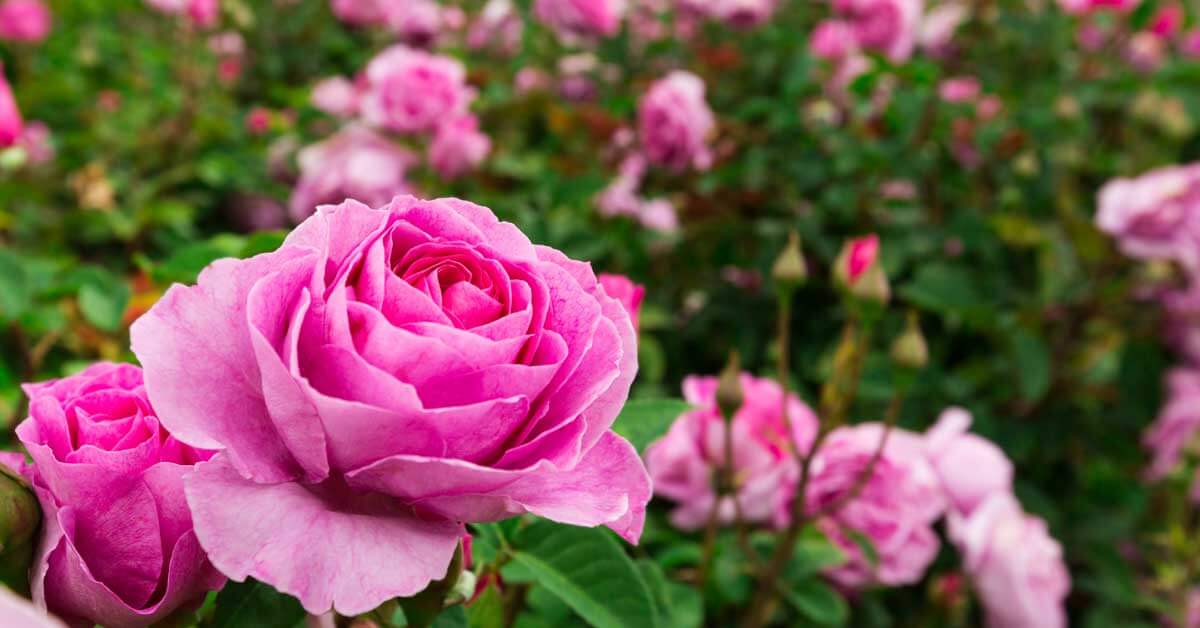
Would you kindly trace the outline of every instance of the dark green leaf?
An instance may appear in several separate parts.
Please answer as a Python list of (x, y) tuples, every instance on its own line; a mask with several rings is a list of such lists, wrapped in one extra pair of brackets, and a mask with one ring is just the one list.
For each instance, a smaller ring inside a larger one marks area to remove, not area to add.
[(248, 578), (244, 583), (229, 582), (217, 597), (213, 625), (222, 628), (291, 628), (305, 617), (305, 613), (298, 600), (277, 591), (268, 585)]
[(637, 399), (628, 401), (613, 426), (613, 430), (630, 441), (640, 452), (649, 444), (666, 433), (673, 421), (690, 407), (686, 402), (676, 399)]
[(801, 615), (812, 622), (828, 626), (840, 626), (846, 623), (849, 613), (845, 599), (830, 586), (818, 578), (810, 578), (790, 585), (784, 593), (787, 600)]

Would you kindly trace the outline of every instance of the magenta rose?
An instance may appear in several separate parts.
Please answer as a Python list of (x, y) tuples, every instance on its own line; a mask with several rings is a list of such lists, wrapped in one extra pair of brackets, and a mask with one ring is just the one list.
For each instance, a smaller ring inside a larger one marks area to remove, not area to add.
[(637, 330), (640, 309), (645, 293), (645, 287), (635, 283), (627, 277), (619, 274), (603, 273), (597, 277), (607, 294), (619, 300), (629, 314), (635, 330)]
[[(782, 415), (782, 390), (776, 382), (743, 374), (740, 379), (745, 401), (733, 418), (732, 458), (737, 484), (736, 499), (727, 495), (716, 505), (718, 521), (728, 524), (735, 521), (738, 505), (744, 522), (782, 525), (787, 523), (789, 496), (785, 488), (799, 478), (794, 450), (808, 451), (817, 432), (817, 418), (810, 408), (797, 398), (790, 397), (788, 403), (791, 431), (790, 435)], [(704, 527), (711, 517), (717, 496), (714, 490), (715, 475), (724, 464), (726, 423), (718, 409), (716, 400), (717, 378), (692, 376), (684, 380), (684, 398), (695, 407), (678, 417), (666, 435), (646, 449), (646, 462), (654, 483), (655, 494), (678, 504), (670, 516), (672, 524), (686, 531)]]
[(352, 125), (344, 128), (335, 135), (317, 144), (304, 148), (298, 155), (300, 178), (291, 196), (289, 210), (294, 220), (300, 221), (310, 216), (318, 205), (340, 202), (351, 197), (376, 205), (384, 204), (397, 195), (412, 192), (412, 187), (407, 178), (408, 171), (417, 161), (417, 156), (385, 137), (363, 126)]
[(1197, 253), (1200, 240), (1200, 163), (1183, 166), (1172, 166), (1158, 169), (1134, 178), (1119, 178), (1106, 183), (1099, 192), (1096, 222), (1101, 230), (1116, 238), (1121, 249), (1126, 255), (1146, 259), (1169, 259), (1177, 261), (1194, 270), (1200, 265), (1200, 257)]
[(322, 80), (314, 86), (310, 99), (312, 106), (333, 116), (348, 118), (358, 114), (359, 96), (358, 89), (352, 81), (344, 77), (334, 76)]
[(815, 57), (826, 60), (835, 61), (842, 59), (853, 52), (857, 51), (857, 40), (852, 26), (847, 21), (833, 19), (820, 22), (814, 29), (809, 38), (809, 51)]
[(1192, 368), (1175, 368), (1167, 374), (1167, 395), (1156, 419), (1143, 434), (1143, 445), (1153, 454), (1153, 460), (1146, 475), (1152, 480), (1161, 479), (1177, 468), (1182, 461), (1185, 449), (1200, 430), (1200, 370)]
[(195, 287), (175, 286), (131, 328), (133, 349), (146, 368), (149, 395), (179, 439), (221, 452), (187, 479), (187, 493), (201, 543), (218, 569), (237, 581), (251, 576), (299, 598), (309, 613), (361, 614), (396, 596), (412, 595), (445, 575), (466, 522), (496, 521), (526, 512), (573, 525), (606, 525), (632, 542), (640, 537), (650, 482), (634, 448), (609, 429), (625, 401), (637, 368), (636, 338), (628, 314), (597, 282), (589, 266), (550, 248), (534, 246), (514, 225), (501, 222), (486, 208), (452, 198), (430, 201), (402, 197), (377, 210), (353, 201), (321, 208), (273, 252), (245, 260), (219, 260), (203, 272)]
[(365, 120), (373, 125), (404, 133), (431, 131), (448, 116), (464, 112), (474, 97), (474, 91), (465, 83), (466, 73), (464, 66), (455, 59), (410, 48), (403, 45), (395, 45), (381, 52), (369, 62), (365, 70), (366, 86), (360, 101), (360, 110)]
[(440, 124), (428, 148), (428, 157), (431, 165), (443, 179), (452, 180), (460, 177), (472, 171), (482, 163), (491, 149), (491, 140), (487, 135), (480, 131), (478, 119), (474, 115), (464, 114), (447, 120)]
[(385, 22), (386, 16), (386, 9), (385, 0), (331, 0), (331, 9), (337, 18), (348, 23), (358, 25), (365, 25)]
[(1064, 628), (1068, 624), (1063, 604), (1070, 588), (1070, 577), (1063, 560), (1061, 545), (1051, 537), (1044, 521), (1023, 512), (1020, 505), (1010, 493), (999, 493), (989, 498), (967, 518), (952, 514), (949, 520), (949, 536), (962, 554), (964, 567), (984, 608), (987, 628)]
[(924, 7), (924, 0), (833, 0), (834, 10), (850, 22), (858, 44), (862, 48), (879, 52), (894, 62), (903, 62), (910, 58), (915, 47)]
[(614, 36), (619, 32), (622, 20), (628, 7), (626, 0), (534, 0), (534, 14), (540, 21), (554, 30), (559, 36), (567, 39)]
[(18, 426), (17, 435), (34, 461), (20, 470), (32, 482), (43, 511), (44, 525), (31, 576), (34, 599), (55, 614), (74, 622), (112, 626), (147, 626), (165, 618), (180, 607), (200, 602), (206, 592), (220, 588), (225, 579), (210, 565), (196, 537), (184, 495), (183, 478), (213, 453), (178, 442), (164, 427), (146, 397), (141, 370), (134, 365), (99, 363), (76, 375), (58, 380), (24, 386), (30, 400), (29, 417)]
[(23, 120), (11, 88), (3, 72), (3, 65), (0, 63), (0, 148), (11, 146), (21, 138), (23, 130)]
[(1014, 465), (997, 445), (979, 436), (967, 433), (972, 419), (968, 412), (960, 408), (948, 408), (943, 412), (938, 421), (925, 435), (926, 454), (936, 472), (943, 489), (953, 509), (962, 514), (968, 514), (994, 493), (1011, 493), (1014, 473)]
[(692, 167), (703, 171), (711, 166), (712, 156), (707, 142), (715, 127), (715, 117), (705, 100), (705, 87), (701, 78), (689, 72), (675, 71), (653, 84), (639, 102), (639, 131), (643, 148), (650, 162), (679, 171)]
[(48, 8), (42, 0), (4, 0), (0, 5), (0, 40), (31, 42), (35, 43), (44, 40), (50, 32), (52, 19)]
[[(879, 458), (874, 459), (885, 430), (880, 423), (866, 423), (855, 426), (839, 428), (830, 434), (816, 456), (807, 492), (808, 513), (815, 513), (840, 505), (835, 513), (819, 521), (818, 525), (849, 558), (848, 562), (827, 572), (829, 578), (846, 589), (857, 589), (873, 584), (895, 586), (918, 582), (936, 556), (940, 544), (932, 525), (945, 511), (945, 501), (936, 474), (925, 457), (923, 437), (897, 428), (893, 429)], [(854, 531), (869, 540), (879, 558), (877, 564), (868, 558), (848, 531)], [(875, 464), (860, 491), (852, 498), (848, 497), (873, 459)]]
[(779, 4), (779, 0), (706, 0), (705, 12), (711, 17), (735, 28), (750, 28), (762, 25), (770, 19)]

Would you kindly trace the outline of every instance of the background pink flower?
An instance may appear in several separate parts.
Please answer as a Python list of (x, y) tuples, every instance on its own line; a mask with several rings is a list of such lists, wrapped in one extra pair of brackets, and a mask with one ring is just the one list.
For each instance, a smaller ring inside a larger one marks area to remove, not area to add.
[(914, 49), (923, 12), (924, 0), (833, 0), (834, 11), (851, 23), (859, 46), (865, 49), (874, 50), (886, 55), (892, 62), (903, 62), (910, 58)]
[(11, 146), (21, 137), (23, 129), (23, 120), (10, 85), (5, 77), (3, 65), (0, 63), (0, 148)]
[(613, 36), (620, 30), (621, 22), (627, 9), (627, 0), (534, 0), (534, 14), (541, 22), (555, 30), (560, 35), (569, 38), (576, 37)]
[(362, 116), (370, 124), (401, 132), (417, 132), (433, 130), (445, 117), (465, 111), (474, 95), (465, 82), (466, 71), (461, 63), (451, 58), (397, 45), (385, 50), (372, 59), (365, 69), (366, 84), (360, 103)]
[(979, 436), (967, 433), (972, 419), (968, 412), (960, 408), (949, 408), (942, 413), (935, 425), (926, 433), (925, 440), (926, 454), (938, 476), (939, 480), (952, 508), (959, 513), (968, 514), (989, 497), (997, 493), (1011, 493), (1015, 467), (1001, 449), (993, 443)]
[(645, 287), (635, 283), (626, 276), (608, 273), (598, 274), (598, 280), (608, 296), (618, 299), (625, 308), (630, 317), (636, 332), (638, 328), (639, 313), (645, 293)]
[(712, 155), (707, 143), (715, 128), (715, 118), (705, 99), (705, 90), (703, 80), (690, 72), (674, 71), (653, 84), (640, 101), (638, 111), (638, 127), (644, 152), (651, 162), (678, 171), (691, 167), (700, 170), (708, 169), (712, 163)]
[(300, 178), (291, 196), (289, 210), (294, 220), (300, 221), (312, 214), (319, 205), (339, 203), (347, 198), (360, 199), (371, 204), (383, 204), (396, 195), (411, 191), (412, 187), (407, 178), (407, 172), (417, 161), (416, 155), (369, 129), (355, 124), (344, 128), (332, 137), (302, 150), (299, 155)]
[(1200, 185), (1200, 164), (1160, 168), (1135, 178), (1118, 178), (1107, 183), (1099, 190), (1096, 223), (1101, 230), (1116, 238), (1121, 249), (1126, 255), (1146, 259), (1169, 259), (1178, 261), (1189, 268), (1196, 268), (1200, 263)]
[(51, 13), (42, 0), (4, 0), (0, 5), (0, 40), (32, 42), (40, 42), (49, 34), (52, 22)]
[(475, 169), (484, 161), (491, 149), (491, 139), (480, 131), (478, 119), (474, 115), (466, 114), (444, 121), (438, 128), (429, 146), (429, 162), (443, 179), (452, 180), (460, 177)]

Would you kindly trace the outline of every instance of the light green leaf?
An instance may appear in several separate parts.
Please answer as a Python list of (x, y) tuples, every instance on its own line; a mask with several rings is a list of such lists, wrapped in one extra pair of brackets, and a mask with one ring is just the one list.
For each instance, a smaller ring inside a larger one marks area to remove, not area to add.
[(6, 251), (0, 251), (0, 321), (8, 321), (18, 318), (28, 306), (32, 298), (32, 289), (26, 272), (17, 255)]
[(675, 419), (690, 408), (689, 404), (679, 399), (633, 399), (626, 404), (613, 426), (613, 430), (630, 441), (640, 452), (653, 441), (665, 434)]
[(801, 615), (815, 623), (827, 626), (845, 626), (849, 613), (847, 604), (844, 598), (831, 587), (820, 579), (811, 578), (792, 584), (784, 593), (786, 599)]
[(123, 280), (114, 276), (105, 276), (102, 281), (89, 282), (82, 285), (78, 292), (78, 302), (81, 313), (88, 322), (100, 329), (111, 332), (120, 329), (126, 307), (130, 298), (130, 290)]
[(467, 621), (470, 628), (503, 628), (505, 608), (502, 595), (497, 587), (489, 583), (475, 600), (467, 609)]

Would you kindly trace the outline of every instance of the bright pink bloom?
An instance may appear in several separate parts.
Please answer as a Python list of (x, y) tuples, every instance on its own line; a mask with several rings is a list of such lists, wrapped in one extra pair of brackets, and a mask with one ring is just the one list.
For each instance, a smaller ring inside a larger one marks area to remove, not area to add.
[[(875, 459), (885, 432), (883, 424), (867, 423), (851, 427), (838, 428), (830, 434), (814, 460), (806, 503), (810, 516), (839, 502), (843, 505), (832, 515), (821, 520), (818, 525), (849, 558), (848, 562), (826, 573), (838, 585), (852, 590), (875, 584), (894, 586), (918, 582), (936, 556), (940, 543), (931, 525), (944, 513), (945, 500), (936, 474), (926, 458), (921, 436), (896, 428), (891, 429), (881, 455)], [(873, 565), (854, 539), (846, 533), (847, 528), (863, 535), (872, 545), (878, 557), (878, 565)], [(875, 464), (860, 492), (852, 500), (846, 497), (873, 460)]]
[(448, 180), (456, 179), (477, 168), (487, 156), (491, 148), (491, 139), (479, 130), (479, 121), (474, 115), (464, 114), (445, 121), (438, 128), (428, 148), (429, 162), (442, 178)]
[(11, 88), (5, 77), (2, 64), (0, 64), (0, 148), (8, 147), (16, 143), (23, 133), (23, 120)]
[(880, 240), (878, 234), (871, 234), (866, 236), (852, 240), (849, 244), (849, 253), (846, 271), (846, 275), (850, 284), (854, 283), (869, 269), (877, 263), (880, 249)]
[(262, 107), (253, 107), (247, 114), (245, 118), (245, 126), (248, 132), (254, 135), (260, 135), (264, 134), (270, 130), (272, 115), (269, 109)]
[(386, 20), (386, 0), (331, 0), (331, 8), (336, 17), (340, 20), (357, 25), (383, 24)]
[(713, 158), (707, 141), (715, 128), (715, 116), (705, 100), (705, 88), (703, 80), (690, 72), (674, 71), (653, 84), (642, 98), (638, 108), (638, 127), (644, 152), (652, 163), (678, 171), (690, 168), (705, 170), (711, 166)]
[(384, 2), (384, 20), (391, 31), (397, 34), (401, 41), (414, 46), (427, 46), (432, 43), (443, 27), (443, 8), (434, 0), (405, 0), (398, 2)]
[(187, 8), (187, 14), (194, 23), (202, 27), (211, 27), (217, 24), (219, 17), (220, 9), (219, 0), (189, 0)]
[(360, 102), (361, 113), (368, 123), (396, 131), (409, 133), (433, 130), (447, 116), (464, 112), (475, 94), (465, 83), (466, 71), (461, 63), (449, 57), (432, 54), (398, 44), (383, 51), (370, 61), (365, 70), (366, 86)]
[(146, 397), (142, 371), (134, 365), (99, 363), (72, 377), (24, 386), (30, 400), (29, 417), (18, 426), (17, 434), (34, 461), (20, 470), (33, 484), (43, 511), (44, 526), (32, 573), (33, 599), (57, 615), (77, 623), (144, 627), (163, 619), (182, 606), (199, 603), (207, 591), (220, 588), (225, 580), (207, 561), (195, 534), (184, 494), (184, 479), (198, 462), (209, 459), (213, 453), (184, 445), (168, 432)]
[(1152, 171), (1135, 178), (1117, 178), (1106, 183), (1099, 191), (1096, 223), (1101, 230), (1117, 239), (1120, 248), (1127, 255), (1141, 259), (1168, 259), (1177, 261), (1191, 269), (1200, 268), (1200, 163), (1182, 166), (1171, 166)]
[(987, 628), (1064, 628), (1068, 624), (1063, 602), (1070, 589), (1070, 577), (1063, 560), (1061, 545), (1050, 536), (1046, 523), (1042, 519), (1026, 514), (1011, 494), (999, 493), (990, 497), (967, 517), (952, 514), (949, 519), (949, 536), (962, 554), (964, 567), (984, 608)]
[(856, 36), (849, 22), (834, 19), (824, 21), (818, 24), (810, 36), (809, 41), (809, 49), (812, 55), (818, 58), (829, 60), (836, 60), (841, 59), (857, 49)]
[(587, 264), (570, 259), (553, 248), (535, 246), (512, 224), (500, 222), (489, 209), (456, 199), (425, 201), (402, 196), (378, 210), (354, 201), (322, 208), (290, 234), (281, 249), (246, 260), (220, 260), (202, 272), (195, 287), (174, 286), (132, 328), (132, 348), (145, 366), (148, 394), (179, 439), (221, 451), (185, 481), (198, 536), (214, 565), (236, 581), (252, 576), (300, 599), (309, 613), (361, 614), (396, 596), (410, 596), (445, 575), (467, 523), (493, 521), (527, 513), (578, 526), (607, 526), (632, 542), (640, 537), (651, 485), (634, 447), (608, 429), (625, 402), (637, 369), (636, 335), (621, 302), (606, 295)]
[(1152, 16), (1148, 27), (1149, 31), (1163, 39), (1172, 39), (1181, 32), (1186, 16), (1182, 5), (1175, 3), (1170, 3), (1160, 7), (1156, 13)]
[(924, 0), (833, 0), (834, 10), (851, 22), (859, 47), (877, 51), (885, 55), (893, 62), (903, 62), (912, 56), (923, 11)]
[(627, 0), (534, 0), (534, 16), (561, 36), (570, 39), (576, 38), (609, 37), (616, 35), (620, 31), (621, 22), (627, 9)]
[(0, 40), (31, 42), (39, 42), (45, 39), (50, 32), (52, 19), (50, 12), (42, 0), (4, 0), (0, 5)]
[(519, 50), (524, 26), (520, 15), (513, 4), (513, 0), (488, 0), (470, 27), (467, 37), (467, 45), (473, 49), (492, 49), (507, 55), (515, 54)]
[(311, 103), (318, 109), (333, 116), (342, 117), (352, 117), (358, 113), (359, 103), (359, 95), (358, 90), (354, 83), (345, 77), (336, 76), (321, 80), (314, 86), (311, 96)]
[[(726, 525), (734, 521), (739, 504), (744, 522), (786, 524), (789, 517), (790, 496), (786, 488), (798, 480), (794, 452), (798, 447), (803, 453), (810, 448), (817, 432), (817, 418), (809, 407), (793, 395), (788, 399), (790, 434), (781, 412), (783, 404), (782, 389), (775, 381), (743, 374), (740, 379), (745, 400), (732, 419), (732, 458), (738, 484), (736, 499), (726, 496), (716, 505), (718, 520)], [(655, 494), (677, 503), (670, 516), (672, 524), (684, 530), (695, 530), (703, 527), (711, 517), (717, 496), (713, 489), (715, 475), (725, 463), (725, 422), (716, 403), (717, 378), (692, 376), (685, 379), (683, 386), (684, 398), (695, 407), (677, 418), (667, 434), (646, 449), (646, 462), (653, 480)]]
[(418, 160), (411, 152), (369, 129), (355, 124), (344, 128), (335, 135), (317, 144), (304, 148), (299, 154), (300, 179), (293, 191), (289, 207), (293, 220), (300, 221), (311, 215), (319, 205), (339, 203), (347, 199), (360, 199), (367, 204), (382, 205), (398, 194), (410, 193), (412, 187), (407, 178), (407, 172)]
[(972, 419), (968, 412), (960, 408), (949, 408), (942, 413), (936, 425), (927, 432), (925, 438), (926, 455), (937, 474), (941, 485), (953, 510), (964, 515), (970, 514), (975, 508), (993, 494), (1011, 492), (1015, 467), (1001, 449), (993, 443), (979, 436), (967, 433)]
[(635, 331), (638, 329), (639, 312), (645, 293), (645, 287), (632, 281), (627, 277), (619, 274), (603, 273), (598, 276), (598, 280), (608, 296), (618, 299), (625, 308), (632, 321)]
[(944, 101), (950, 103), (961, 103), (972, 102), (980, 96), (982, 89), (978, 79), (970, 76), (948, 78), (941, 82), (938, 87), (940, 98)]
[(746, 29), (757, 27), (765, 23), (771, 18), (778, 6), (780, 0), (702, 0), (703, 13), (713, 19), (718, 20), (733, 28)]
[(1120, 12), (1128, 12), (1140, 4), (1142, 0), (1058, 0), (1058, 4), (1064, 12), (1077, 15), (1102, 10), (1114, 10)]

